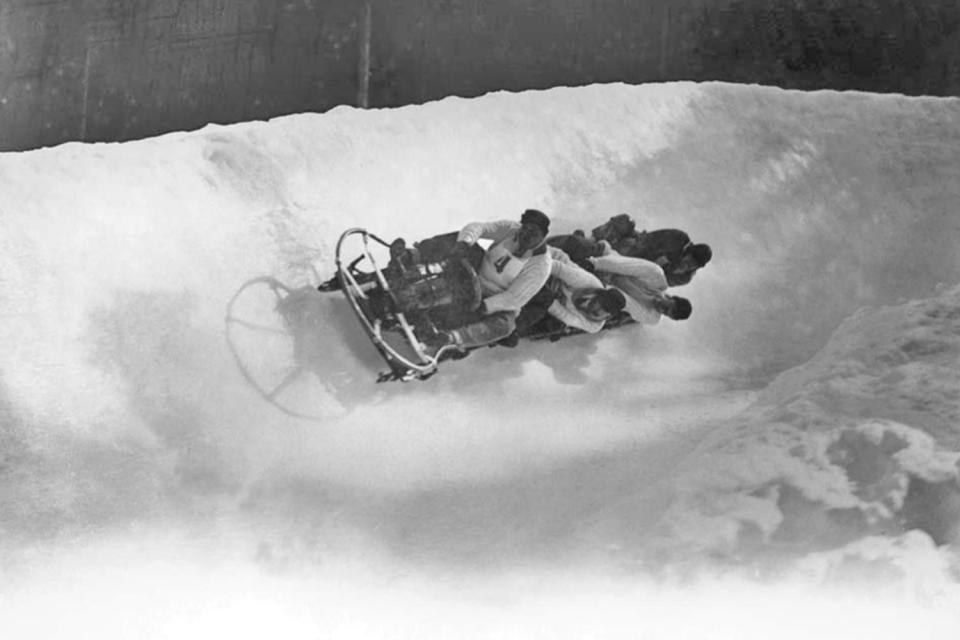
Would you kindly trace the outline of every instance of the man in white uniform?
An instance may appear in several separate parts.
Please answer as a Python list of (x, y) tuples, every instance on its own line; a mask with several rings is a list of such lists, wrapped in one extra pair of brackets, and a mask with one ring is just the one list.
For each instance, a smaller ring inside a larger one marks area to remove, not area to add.
[[(497, 342), (513, 333), (518, 312), (545, 284), (551, 272), (551, 258), (544, 242), (549, 229), (550, 219), (539, 210), (529, 209), (523, 213), (519, 222), (506, 220), (470, 223), (457, 234), (456, 243), (452, 250), (453, 256), (468, 256), (479, 239), (493, 240), (493, 244), (487, 249), (476, 268), (484, 298), (479, 307), (463, 325), (448, 331), (439, 331), (424, 337), (424, 341), (433, 354), (449, 344), (463, 349)], [(442, 255), (443, 251), (425, 241), (417, 245), (421, 260), (431, 260)]]
[(549, 315), (568, 327), (589, 333), (596, 333), (601, 330), (608, 319), (616, 315), (625, 308), (626, 303), (624, 294), (614, 287), (607, 288), (597, 277), (575, 264), (565, 252), (554, 247), (549, 247), (552, 260), (551, 278), (547, 286), (554, 290), (554, 299), (547, 309)]
[(634, 320), (643, 324), (650, 325), (658, 323), (661, 316), (666, 316), (674, 320), (686, 320), (692, 312), (692, 305), (686, 298), (665, 294), (668, 285), (667, 278), (662, 268), (655, 263), (639, 258), (623, 256), (615, 252), (611, 252), (606, 255), (586, 258), (588, 262), (594, 267), (596, 275), (604, 282), (622, 291), (627, 297), (625, 309)]
[[(568, 327), (588, 333), (600, 332), (607, 320), (619, 314), (625, 306), (625, 295), (615, 288), (606, 286), (594, 275), (573, 262), (565, 252), (555, 247), (548, 246), (552, 261), (550, 278), (544, 288), (533, 297), (521, 311), (517, 319), (517, 337), (561, 333)], [(518, 340), (512, 338), (501, 343), (513, 347)]]

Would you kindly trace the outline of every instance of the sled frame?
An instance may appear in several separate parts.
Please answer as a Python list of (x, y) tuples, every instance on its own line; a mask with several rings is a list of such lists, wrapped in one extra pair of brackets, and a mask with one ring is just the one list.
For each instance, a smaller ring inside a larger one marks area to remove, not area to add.
[[(388, 248), (389, 243), (363, 228), (355, 227), (345, 231), (337, 241), (335, 262), (340, 287), (366, 333), (389, 367), (388, 371), (381, 372), (376, 382), (424, 380), (436, 373), (439, 359), (450, 347), (445, 347), (433, 356), (426, 355), (422, 342), (417, 338), (414, 328), (400, 309), (395, 296), (370, 250), (371, 240)], [(397, 322), (405, 339), (420, 360), (414, 361), (398, 351), (384, 339), (382, 331), (382, 318), (371, 317), (359, 302), (370, 298), (356, 278), (361, 273), (356, 266), (364, 259), (371, 265), (377, 284), (390, 303), (389, 313)], [(344, 243), (353, 236), (359, 236), (362, 241), (362, 253), (345, 266), (343, 253)]]

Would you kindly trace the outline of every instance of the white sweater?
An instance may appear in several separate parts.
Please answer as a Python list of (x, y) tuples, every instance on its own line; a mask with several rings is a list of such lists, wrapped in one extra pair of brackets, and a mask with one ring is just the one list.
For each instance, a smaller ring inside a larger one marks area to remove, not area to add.
[(488, 313), (503, 311), (518, 312), (545, 284), (550, 274), (551, 266), (550, 254), (542, 248), (529, 250), (518, 256), (513, 253), (517, 248), (517, 233), (521, 226), (519, 222), (502, 220), (491, 222), (468, 223), (458, 234), (458, 240), (474, 245), (480, 238), (493, 240), (493, 244), (487, 249), (478, 274), (484, 297), (484, 303)]
[(667, 289), (668, 285), (663, 269), (655, 263), (639, 258), (624, 256), (612, 251), (606, 256), (587, 258), (595, 267), (598, 274), (602, 280), (621, 290), (625, 294), (627, 303), (625, 309), (635, 321), (650, 325), (659, 323), (661, 315), (652, 305), (652, 300), (658, 297)]
[(554, 247), (549, 247), (552, 260), (551, 276), (559, 281), (562, 300), (555, 300), (548, 309), (548, 313), (568, 326), (590, 333), (597, 333), (604, 327), (604, 322), (589, 319), (574, 305), (573, 294), (576, 290), (586, 288), (604, 288), (603, 284), (597, 277), (575, 264), (564, 251)]

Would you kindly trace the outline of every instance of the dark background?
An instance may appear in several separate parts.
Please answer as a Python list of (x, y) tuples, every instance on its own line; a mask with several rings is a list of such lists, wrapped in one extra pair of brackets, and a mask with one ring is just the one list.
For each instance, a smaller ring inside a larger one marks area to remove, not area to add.
[[(633, 83), (676, 80), (726, 80), (804, 89), (828, 88), (935, 95), (960, 95), (960, 2), (948, 0), (371, 0), (370, 108), (424, 102), (449, 95), (474, 96), (498, 89), (517, 90), (618, 81)], [(117, 141), (200, 127), (207, 123), (229, 123), (358, 103), (359, 65), (365, 10), (363, 0), (0, 0), (0, 150), (19, 150), (71, 141)]]

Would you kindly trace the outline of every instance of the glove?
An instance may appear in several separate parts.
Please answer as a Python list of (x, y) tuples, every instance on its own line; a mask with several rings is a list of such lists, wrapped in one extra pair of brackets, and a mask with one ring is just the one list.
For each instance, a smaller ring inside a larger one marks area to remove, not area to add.
[(462, 241), (457, 241), (454, 247), (452, 252), (454, 257), (458, 258), (462, 258), (466, 256), (471, 246), (469, 243)]

